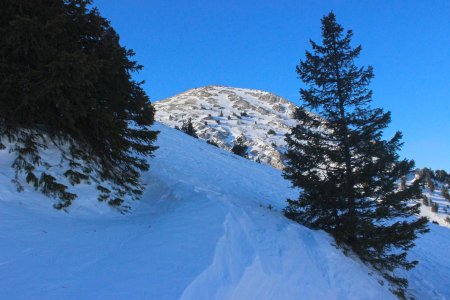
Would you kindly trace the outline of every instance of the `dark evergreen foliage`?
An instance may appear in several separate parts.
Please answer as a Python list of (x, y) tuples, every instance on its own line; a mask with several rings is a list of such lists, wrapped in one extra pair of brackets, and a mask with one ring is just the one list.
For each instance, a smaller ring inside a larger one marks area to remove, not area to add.
[(217, 143), (213, 140), (207, 140), (207, 143), (216, 147), (219, 147)]
[(422, 169), (421, 172), (423, 178), (429, 178), (433, 179), (435, 176), (435, 174), (433, 170), (429, 168), (426, 167)]
[(446, 186), (442, 186), (442, 197), (447, 200), (450, 201), (450, 195), (447, 187)]
[(269, 135), (275, 135), (276, 133), (273, 129), (269, 129), (267, 133)]
[[(330, 13), (322, 19), (322, 46), (312, 41), (312, 52), (307, 51), (305, 60), (300, 62), (296, 72), (307, 86), (300, 91), (304, 105), (297, 110), (295, 116), (299, 123), (286, 138), (289, 148), (286, 156), (288, 160), (284, 176), (302, 190), (297, 200), (289, 200), (285, 212), (286, 216), (304, 225), (331, 233), (339, 244), (354, 251), (362, 260), (370, 264), (399, 288), (395, 292), (401, 297), (405, 297), (406, 279), (396, 277), (392, 271), (397, 268), (412, 269), (418, 262), (408, 260), (406, 255), (418, 234), (427, 231), (426, 218), (417, 217), (420, 204), (412, 200), (421, 198), (421, 191), (418, 183), (399, 188), (399, 180), (413, 170), (414, 161), (400, 160), (397, 152), (401, 146), (401, 133), (397, 132), (391, 140), (382, 140), (382, 131), (390, 122), (390, 114), (378, 108), (371, 108), (372, 92), (368, 87), (373, 75), (372, 67), (356, 67), (355, 62), (361, 51), (361, 46), (351, 47), (352, 31), (345, 31), (336, 21), (334, 13)], [(310, 113), (307, 109), (317, 114)]]
[(427, 186), (430, 191), (433, 192), (435, 191), (435, 185), (433, 180), (431, 179), (427, 179)]
[(405, 190), (406, 188), (406, 176), (402, 176), (400, 180), (400, 190)]
[(247, 158), (248, 157), (247, 153), (248, 147), (249, 146), (245, 145), (245, 139), (243, 136), (239, 136), (235, 141), (235, 142), (231, 150), (234, 154)]
[(181, 131), (182, 131), (187, 134), (195, 138), (198, 138), (195, 128), (193, 126), (191, 118), (190, 117), (187, 121), (183, 121), (182, 128), (181, 126)]
[(449, 183), (450, 185), (450, 174), (449, 174), (444, 170), (436, 170), (435, 173), (435, 179), (443, 183)]
[(434, 171), (432, 169), (428, 168), (422, 168), (424, 169), (420, 169), (416, 170), (416, 173), (419, 177), (422, 182), (423, 185), (428, 185), (432, 179), (433, 180), (439, 182), (443, 184), (450, 184), (450, 174), (443, 170), (442, 169)]
[[(45, 194), (62, 200), (57, 208), (67, 207), (76, 196), (66, 191), (67, 187), (57, 182), (58, 179), (44, 172), (37, 179), (36, 166), (46, 166), (46, 162), (39, 156), (39, 150), (44, 149), (49, 140), (62, 151), (70, 166), (65, 175), (72, 185), (94, 178), (95, 182), (105, 180), (116, 189), (100, 198), (114, 205), (122, 202), (125, 194), (137, 199), (144, 189), (139, 183), (140, 171), (150, 168), (144, 156), (151, 155), (156, 148), (153, 144), (158, 133), (149, 129), (154, 120), (154, 110), (140, 83), (133, 80), (131, 74), (143, 68), (130, 58), (135, 54), (119, 44), (119, 37), (107, 20), (101, 17), (97, 9), (91, 7), (90, 0), (52, 0), (44, 1), (22, 0), (5, 0), (0, 2), (0, 139), (6, 139), (14, 145), (12, 150), (17, 156), (13, 166), (18, 174), (25, 173), (27, 181)], [(69, 149), (61, 149), (69, 143)], [(18, 178), (14, 181), (21, 187)]]
[(432, 212), (437, 213), (439, 209), (439, 207), (438, 203), (430, 201), (431, 203), (431, 210)]

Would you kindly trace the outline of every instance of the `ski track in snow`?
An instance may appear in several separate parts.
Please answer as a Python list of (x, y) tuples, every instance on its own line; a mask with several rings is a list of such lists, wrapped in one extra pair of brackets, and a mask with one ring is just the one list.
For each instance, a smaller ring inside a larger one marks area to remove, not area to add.
[[(12, 171), (8, 164), (8, 156), (0, 151), (0, 299), (270, 299), (394, 299), (385, 286), (380, 285), (375, 275), (367, 275), (372, 271), (356, 260), (346, 256), (333, 245), (333, 240), (324, 232), (307, 229), (283, 217), (281, 213), (286, 197), (297, 197), (297, 192), (291, 189), (278, 170), (249, 161), (190, 137), (178, 131), (156, 124), (154, 128), (161, 131), (158, 141), (160, 148), (151, 160), (151, 170), (142, 177), (148, 187), (141, 201), (134, 203), (131, 213), (122, 215), (105, 206), (98, 211), (99, 206), (89, 186), (76, 187), (79, 197), (67, 213), (52, 209), (50, 200), (26, 187), (25, 193), (16, 193), (10, 181)], [(411, 284), (411, 290), (418, 299), (450, 299), (450, 263), (450, 229), (433, 225), (430, 234), (419, 239), (411, 256), (423, 262), (408, 274)]]

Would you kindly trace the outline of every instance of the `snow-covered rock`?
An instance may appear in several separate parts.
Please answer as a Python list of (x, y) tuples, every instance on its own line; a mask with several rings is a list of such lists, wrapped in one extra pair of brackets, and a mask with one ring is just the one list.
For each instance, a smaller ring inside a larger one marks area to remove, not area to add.
[[(66, 212), (53, 209), (50, 200), (25, 186), (25, 192), (17, 193), (11, 181), (12, 171), (7, 153), (0, 152), (0, 299), (242, 299), (395, 299), (386, 286), (382, 286), (374, 272), (356, 259), (344, 255), (341, 249), (336, 248), (331, 237), (323, 232), (308, 229), (285, 218), (281, 212), (287, 197), (297, 197), (297, 191), (289, 188), (290, 183), (283, 179), (279, 170), (247, 160), (188, 136), (158, 123), (154, 128), (161, 131), (158, 140), (159, 148), (150, 160), (151, 170), (142, 176), (147, 188), (142, 200), (132, 204), (132, 210), (123, 216), (92, 196), (92, 186), (78, 185), (75, 192), (80, 196)], [(450, 229), (432, 224), (432, 232), (418, 239), (416, 248), (412, 250), (411, 257), (420, 261), (418, 267), (407, 273), (413, 295), (418, 299), (450, 299), (450, 255)]]
[(171, 127), (181, 127), (182, 122), (191, 118), (194, 126), (200, 139), (213, 141), (224, 149), (230, 150), (234, 142), (239, 136), (243, 136), (249, 148), (249, 159), (258, 160), (279, 169), (283, 169), (283, 154), (286, 150), (286, 143), (283, 136), (297, 123), (293, 119), (293, 115), (296, 105), (283, 98), (264, 91), (220, 86), (207, 86), (189, 90), (180, 94), (164, 100), (155, 102), (154, 105), (157, 111), (156, 116), (157, 120)]
[(433, 202), (437, 207), (437, 211), (435, 212), (432, 211), (432, 207), (429, 205), (424, 205), (422, 202), (421, 209), (421, 215), (425, 216), (431, 221), (443, 226), (450, 228), (450, 201), (444, 198), (442, 194), (443, 185), (437, 185), (436, 190), (432, 191), (427, 188), (423, 190), (424, 194), (428, 199), (429, 202)]

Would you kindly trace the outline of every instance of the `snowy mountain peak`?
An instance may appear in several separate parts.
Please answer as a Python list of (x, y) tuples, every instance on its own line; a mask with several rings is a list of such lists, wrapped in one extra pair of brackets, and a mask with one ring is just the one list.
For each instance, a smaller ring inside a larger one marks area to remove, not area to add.
[(259, 90), (248, 89), (219, 86), (206, 86), (189, 90), (175, 96), (154, 103), (157, 110), (156, 119), (165, 124), (172, 127), (181, 127), (182, 122), (190, 118), (200, 139), (212, 141), (224, 149), (230, 150), (238, 137), (242, 136), (249, 147), (249, 158), (267, 163), (278, 169), (283, 169), (283, 153), (286, 149), (286, 144), (283, 137), (295, 123), (292, 117), (296, 106), (288, 100), (271, 93)]

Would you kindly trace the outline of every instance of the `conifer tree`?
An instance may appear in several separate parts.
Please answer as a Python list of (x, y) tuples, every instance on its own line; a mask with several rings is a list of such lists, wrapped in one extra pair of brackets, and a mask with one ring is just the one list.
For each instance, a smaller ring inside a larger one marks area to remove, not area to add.
[[(69, 161), (69, 168), (63, 173), (70, 184), (74, 185), (84, 181), (96, 182), (101, 195), (99, 199), (113, 205), (121, 205), (125, 196), (138, 199), (144, 188), (140, 185), (140, 171), (150, 168), (144, 156), (151, 155), (156, 148), (153, 144), (158, 133), (150, 130), (154, 117), (154, 110), (142, 88), (142, 83), (132, 80), (132, 74), (143, 67), (132, 60), (133, 52), (120, 45), (118, 35), (110, 25), (91, 4), (91, 0), (54, 0), (44, 1), (22, 0), (6, 0), (0, 2), (1, 17), (0, 22), (0, 138), (14, 142), (11, 151), (17, 154), (13, 166), (16, 170), (16, 182), (20, 190), (20, 174), (25, 174), (26, 181), (45, 194), (60, 199), (57, 208), (67, 207), (77, 196), (68, 192), (68, 186), (58, 182), (58, 178), (44, 172), (37, 174), (37, 165), (47, 167), (48, 163), (38, 154), (48, 146), (49, 139), (55, 146), (60, 147), (65, 160)], [(70, 145), (69, 150), (63, 150), (62, 145)]]
[(182, 131), (187, 134), (195, 138), (198, 138), (196, 131), (192, 123), (192, 121), (190, 117), (187, 121), (183, 121), (182, 128), (181, 126), (181, 131)]
[(276, 135), (276, 133), (273, 129), (269, 129), (267, 133), (269, 135)]
[(406, 279), (397, 277), (393, 272), (396, 268), (412, 269), (418, 262), (408, 260), (406, 255), (418, 234), (427, 232), (426, 219), (417, 216), (420, 204), (412, 200), (421, 198), (421, 190), (416, 182), (402, 189), (398, 186), (401, 178), (413, 170), (414, 162), (400, 159), (397, 153), (401, 146), (401, 133), (397, 132), (390, 140), (383, 140), (382, 132), (390, 122), (390, 113), (378, 108), (371, 108), (372, 92), (368, 86), (373, 76), (372, 67), (357, 67), (354, 62), (361, 52), (361, 46), (351, 47), (352, 31), (345, 31), (337, 22), (333, 12), (322, 18), (322, 45), (311, 41), (312, 51), (306, 51), (306, 57), (297, 67), (297, 73), (306, 86), (299, 91), (304, 104), (294, 113), (299, 124), (285, 137), (288, 144), (287, 165), (283, 175), (301, 190), (298, 200), (289, 199), (285, 211), (286, 216), (309, 227), (328, 231), (344, 249), (351, 249), (364, 261), (379, 271), (396, 286), (396, 294), (405, 298)]
[(433, 193), (435, 190), (435, 185), (432, 179), (430, 178), (431, 179), (427, 179), (427, 186), (429, 190)]
[(435, 186), (433, 180), (434, 176), (434, 172), (431, 169), (427, 168), (423, 168), (422, 171), (422, 176), (421, 180), (424, 182), (421, 184), (426, 184), (426, 187), (432, 192), (434, 192), (435, 188)]
[(431, 202), (431, 212), (438, 213), (439, 209), (439, 207), (438, 203), (435, 202)]
[(402, 176), (400, 180), (400, 190), (402, 190), (406, 189), (406, 176)]
[(449, 202), (450, 200), (450, 195), (448, 189), (444, 184), (442, 187), (442, 192), (441, 192), (444, 199), (448, 200)]
[(435, 174), (435, 178), (439, 181), (443, 183), (446, 183), (448, 180), (450, 176), (449, 175), (445, 170), (436, 170)]
[(247, 153), (248, 147), (249, 146), (245, 145), (245, 139), (243, 136), (239, 136), (235, 141), (235, 142), (231, 150), (234, 154), (247, 158)]
[(207, 140), (207, 143), (216, 147), (220, 147), (219, 146), (214, 140), (210, 139), (211, 140)]

